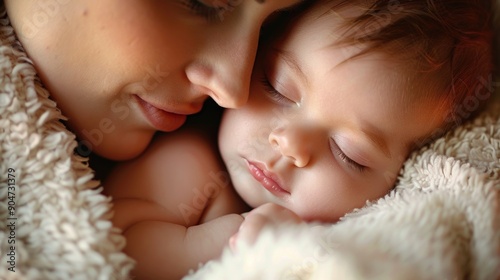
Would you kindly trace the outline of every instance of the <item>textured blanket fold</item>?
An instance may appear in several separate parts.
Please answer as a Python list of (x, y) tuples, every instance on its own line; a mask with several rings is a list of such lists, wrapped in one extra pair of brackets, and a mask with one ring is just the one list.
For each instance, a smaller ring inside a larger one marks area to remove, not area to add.
[(132, 261), (121, 252), (125, 240), (111, 224), (109, 199), (99, 194), (98, 182), (92, 180), (92, 172), (84, 159), (74, 154), (76, 145), (75, 136), (67, 130), (61, 122), (64, 118), (49, 97), (49, 93), (41, 86), (33, 66), (18, 42), (2, 7), (0, 26), (0, 211), (0, 279), (125, 279), (132, 266)]
[[(383, 198), (347, 215), (338, 224), (324, 225), (284, 226), (274, 231), (264, 231), (253, 248), (239, 243), (236, 252), (225, 251), (220, 259), (209, 262), (185, 279), (500, 279), (500, 100), (496, 100), (484, 113), (411, 155), (400, 174), (396, 188)], [(121, 252), (125, 240), (109, 221), (111, 213), (109, 199), (100, 194), (99, 182), (94, 181), (86, 159), (73, 154), (76, 146), (75, 136), (60, 123), (64, 118), (39, 81), (33, 66), (17, 40), (6, 16), (5, 11), (1, 8), (0, 24), (0, 279), (127, 279), (134, 262)]]

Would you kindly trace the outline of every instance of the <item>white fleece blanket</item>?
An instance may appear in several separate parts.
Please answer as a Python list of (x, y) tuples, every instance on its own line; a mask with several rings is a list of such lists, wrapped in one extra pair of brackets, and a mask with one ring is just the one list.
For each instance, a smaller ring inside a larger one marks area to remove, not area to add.
[[(221, 259), (210, 262), (186, 279), (500, 279), (500, 101), (496, 100), (484, 114), (465, 124), (412, 155), (405, 165), (395, 190), (382, 199), (348, 215), (339, 223), (332, 225), (310, 225), (299, 227), (284, 227), (276, 231), (265, 231), (252, 248), (239, 243), (237, 253), (225, 251)], [(121, 252), (125, 241), (109, 221), (111, 213), (109, 200), (100, 194), (99, 183), (92, 180), (92, 173), (84, 158), (74, 155), (75, 137), (59, 122), (64, 118), (37, 79), (35, 70), (17, 41), (6, 17), (2, 11), (0, 26), (0, 279), (126, 279), (134, 263)]]
[(16, 39), (2, 6), (0, 14), (0, 187), (0, 279), (125, 279), (132, 266), (132, 261), (121, 252), (125, 241), (117, 229), (113, 229), (110, 220), (110, 204), (108, 199), (100, 194), (99, 183), (92, 180), (93, 175), (84, 158), (78, 156), (73, 153), (76, 146), (75, 136), (67, 130), (60, 121), (64, 118), (49, 97), (49, 93), (40, 85), (34, 68)]

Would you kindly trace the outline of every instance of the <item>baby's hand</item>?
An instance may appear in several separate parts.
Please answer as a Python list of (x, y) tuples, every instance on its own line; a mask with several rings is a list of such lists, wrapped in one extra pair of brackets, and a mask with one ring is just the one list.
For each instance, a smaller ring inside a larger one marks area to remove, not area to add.
[(300, 224), (304, 221), (296, 214), (290, 210), (274, 203), (268, 203), (254, 209), (248, 213), (242, 215), (246, 218), (241, 225), (237, 233), (230, 238), (229, 244), (231, 249), (234, 250), (235, 246), (237, 240), (242, 240), (249, 244), (253, 244), (260, 232), (265, 227), (271, 227), (286, 223)]

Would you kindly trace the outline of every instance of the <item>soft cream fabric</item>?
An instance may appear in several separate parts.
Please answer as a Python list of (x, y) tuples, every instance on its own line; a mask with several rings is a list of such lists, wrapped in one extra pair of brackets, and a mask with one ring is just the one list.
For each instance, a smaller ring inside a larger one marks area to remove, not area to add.
[[(487, 112), (412, 155), (406, 163), (397, 187), (393, 192), (382, 199), (345, 217), (342, 222), (332, 225), (311, 225), (299, 227), (284, 227), (276, 232), (265, 231), (254, 247), (249, 248), (240, 243), (236, 254), (226, 251), (221, 259), (209, 263), (187, 279), (484, 279), (500, 279), (500, 213), (499, 209), (500, 167), (500, 102), (496, 101)], [(3, 11), (0, 26), (0, 279), (126, 279), (134, 263), (121, 252), (125, 239), (110, 225), (110, 200), (99, 194), (98, 182), (91, 180), (91, 171), (86, 164), (86, 160), (73, 154), (76, 145), (75, 138), (60, 122), (63, 117), (35, 77), (35, 70), (16, 40)], [(9, 235), (8, 188), (8, 168), (15, 168), (15, 234), (16, 272), (8, 272)]]
[[(48, 98), (49, 94), (40, 84), (36, 77), (35, 69), (16, 40), (13, 30), (5, 16), (5, 11), (1, 8), (0, 33), (0, 245), (0, 279), (124, 279), (132, 266), (132, 262), (121, 251), (125, 241), (116, 229), (112, 229), (109, 212), (110, 208), (109, 199), (99, 194), (98, 183), (92, 180), (91, 170), (86, 164), (86, 160), (75, 155), (73, 151), (76, 146), (75, 136), (67, 130), (60, 121), (63, 117), (52, 100)], [(15, 273), (8, 270), (11, 251), (10, 245), (15, 247)], [(15, 190), (9, 194), (8, 186), (9, 173), (15, 181)], [(15, 210), (11, 215), (8, 207), (9, 201), (14, 202)], [(9, 172), (9, 168), (13, 168), (16, 172)], [(7, 220), (14, 217), (18, 220)]]

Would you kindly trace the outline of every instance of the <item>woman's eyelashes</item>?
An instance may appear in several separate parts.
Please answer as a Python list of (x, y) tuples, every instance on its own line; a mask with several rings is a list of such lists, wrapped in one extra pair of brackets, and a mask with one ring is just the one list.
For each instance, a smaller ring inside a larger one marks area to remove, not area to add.
[(347, 156), (340, 148), (336, 143), (335, 140), (330, 138), (330, 147), (333, 153), (346, 165), (350, 168), (359, 172), (361, 172), (365, 171), (367, 167), (358, 163)]
[[(232, 5), (232, 1), (224, 2), (220, 0), (215, 1), (209, 0), (204, 1), (202, 0), (182, 0), (182, 3), (186, 6), (193, 12), (197, 15), (202, 16), (209, 22), (217, 20), (222, 20), (225, 13), (234, 9)], [(216, 4), (211, 5), (206, 3), (211, 1)]]

